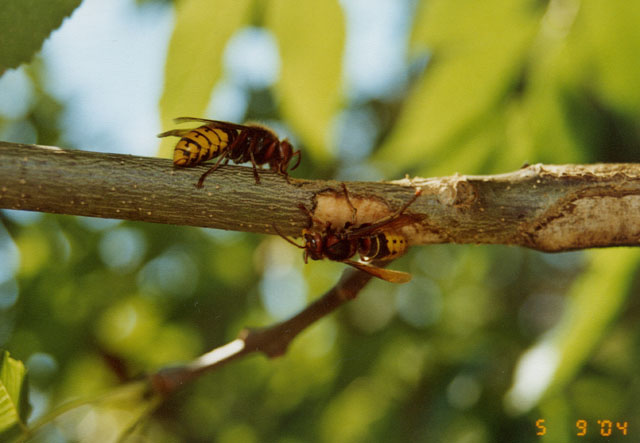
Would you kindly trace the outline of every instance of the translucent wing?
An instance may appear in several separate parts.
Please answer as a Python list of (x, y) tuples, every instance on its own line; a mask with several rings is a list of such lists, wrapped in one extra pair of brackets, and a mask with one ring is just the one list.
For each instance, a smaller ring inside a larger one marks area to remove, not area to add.
[(239, 130), (243, 130), (248, 128), (249, 126), (245, 125), (241, 125), (228, 122), (192, 117), (180, 117), (174, 119), (175, 124), (176, 123), (193, 122), (197, 122), (206, 123), (214, 127), (221, 128), (225, 128)]
[(343, 263), (347, 264), (371, 275), (386, 281), (394, 283), (405, 283), (410, 281), (412, 277), (411, 274), (405, 272), (387, 269), (378, 267), (364, 263), (350, 260), (344, 260)]
[(415, 189), (415, 195), (401, 207), (392, 214), (381, 219), (374, 223), (363, 226), (351, 228), (345, 233), (347, 238), (354, 238), (373, 234), (374, 231), (379, 231), (383, 227), (395, 221), (422, 193), (422, 189)]
[(161, 137), (174, 136), (182, 137), (192, 131), (192, 129), (173, 129), (175, 130), (171, 130), (158, 134), (157, 137)]

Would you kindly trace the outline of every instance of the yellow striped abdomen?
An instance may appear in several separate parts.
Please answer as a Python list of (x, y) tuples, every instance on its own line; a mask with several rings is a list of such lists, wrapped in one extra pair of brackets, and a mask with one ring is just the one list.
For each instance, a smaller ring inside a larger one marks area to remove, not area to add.
[(195, 129), (183, 135), (175, 147), (173, 162), (175, 166), (193, 166), (199, 164), (216, 157), (223, 153), (228, 148), (230, 136), (228, 132), (219, 128), (212, 128), (207, 125)]
[(389, 252), (387, 256), (382, 258), (386, 260), (391, 260), (396, 258), (402, 255), (406, 252), (407, 248), (407, 243), (406, 239), (403, 235), (394, 233), (387, 232), (382, 234), (386, 237), (386, 246)]
[(359, 239), (359, 252), (363, 261), (380, 260), (392, 260), (404, 254), (407, 249), (407, 242), (405, 237), (400, 234), (386, 231), (376, 234), (370, 237), (364, 237)]

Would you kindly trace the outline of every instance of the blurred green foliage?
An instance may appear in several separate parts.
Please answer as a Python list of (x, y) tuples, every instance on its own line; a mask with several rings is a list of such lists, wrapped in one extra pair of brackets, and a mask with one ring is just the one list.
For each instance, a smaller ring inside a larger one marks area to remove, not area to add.
[[(267, 325), (291, 314), (332, 286), (344, 266), (326, 261), (304, 265), (297, 250), (280, 239), (192, 228), (4, 211), (0, 216), (0, 345), (27, 366), (35, 441), (114, 441), (123, 434), (128, 441), (302, 442), (327, 441), (567, 442), (577, 439), (576, 420), (588, 422), (586, 441), (601, 441), (598, 419), (629, 424), (627, 436), (615, 427), (609, 441), (635, 441), (640, 423), (640, 354), (638, 252), (631, 248), (552, 254), (499, 246), (437, 245), (415, 249), (392, 266), (412, 272), (414, 281), (401, 287), (374, 280), (353, 303), (301, 334), (284, 357), (270, 362), (256, 355), (208, 374), (163, 402), (147, 395), (134, 376), (194, 357), (234, 338), (243, 327)], [(413, 21), (403, 30), (409, 47), (404, 87), (363, 98), (350, 95), (343, 85), (343, 57), (350, 30), (344, 17), (345, 2), (219, 1), (182, 0), (176, 3), (174, 30), (169, 45), (159, 112), (164, 126), (179, 115), (203, 116), (219, 80), (230, 75), (222, 66), (228, 39), (248, 26), (265, 28), (275, 36), (281, 65), (277, 81), (268, 88), (247, 88), (246, 117), (279, 121), (306, 154), (296, 176), (365, 179), (413, 174), (494, 173), (516, 169), (526, 162), (640, 161), (640, 3), (575, 0), (416, 1)], [(36, 98), (22, 118), (34, 126), (37, 142), (64, 146), (64, 129), (58, 123), (65, 106), (47, 94), (46, 73), (37, 59), (26, 68)], [(172, 142), (159, 149), (167, 157)], [(79, 398), (64, 410), (58, 406)]]

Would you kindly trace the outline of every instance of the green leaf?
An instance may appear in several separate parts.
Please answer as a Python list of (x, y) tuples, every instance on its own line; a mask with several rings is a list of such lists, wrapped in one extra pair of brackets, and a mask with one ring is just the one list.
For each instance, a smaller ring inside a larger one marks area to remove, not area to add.
[(282, 113), (291, 124), (305, 143), (306, 151), (320, 159), (329, 157), (330, 136), (332, 121), (341, 102), (342, 59), (345, 39), (345, 28), (342, 10), (336, 0), (328, 0), (317, 2), (302, 2), (295, 0), (272, 0), (269, 4), (265, 20), (267, 26), (275, 35), (278, 42), (282, 63), (280, 79), (276, 87)]
[(22, 362), (11, 358), (6, 350), (0, 353), (0, 436), (16, 427), (26, 429), (26, 421), (29, 411), (29, 407), (27, 398), (26, 377), (26, 370)]
[(640, 251), (636, 248), (612, 248), (590, 252), (591, 261), (589, 270), (574, 283), (569, 294), (571, 300), (561, 321), (551, 334), (549, 340), (559, 352), (560, 360), (553, 381), (553, 388), (561, 389), (571, 379), (603, 337), (609, 326), (616, 317), (630, 294), (631, 283), (640, 262)]
[(17, 68), (21, 63), (29, 62), (32, 57), (41, 47), (44, 41), (80, 4), (82, 0), (48, 0), (44, 2), (40, 0), (3, 0), (0, 9), (0, 76), (6, 69)]
[[(509, 156), (500, 155), (497, 148), (504, 142), (505, 122), (504, 116), (500, 114), (493, 114), (483, 120), (481, 129), (456, 140), (456, 150), (451, 150), (438, 162), (425, 161), (422, 168), (416, 171), (417, 175), (426, 176), (445, 176), (457, 172), (463, 174), (474, 174), (503, 171), (520, 167), (522, 163), (517, 164), (517, 160)], [(505, 166), (506, 161), (514, 164)]]
[[(51, 428), (56, 427), (66, 429), (69, 440), (81, 443), (98, 442), (145, 441), (158, 441), (145, 435), (145, 424), (151, 415), (162, 402), (162, 398), (150, 389), (149, 383), (146, 379), (128, 383), (114, 388), (110, 391), (96, 398), (82, 399), (64, 404), (36, 421), (31, 427), (31, 436), (38, 441), (47, 441), (55, 431)], [(87, 422), (90, 426), (82, 427), (77, 424)]]
[[(522, 128), (525, 132), (524, 136), (531, 145), (527, 156), (521, 157), (521, 162), (569, 163), (574, 162), (588, 161), (588, 152), (591, 141), (584, 134), (590, 126), (572, 124), (572, 120), (578, 119), (582, 112), (586, 111), (583, 107), (572, 110), (568, 104), (568, 93), (566, 89), (561, 83), (556, 72), (552, 69), (533, 70), (530, 74), (531, 79), (526, 92), (522, 98), (519, 109), (520, 113), (518, 117), (524, 124)], [(516, 144), (509, 144), (510, 148)]]
[(472, 0), (432, 0), (427, 6), (427, 10), (419, 15), (414, 31), (412, 44), (414, 48), (429, 47), (433, 55), (425, 74), (416, 84), (392, 132), (375, 158), (394, 172), (419, 164), (434, 164), (449, 156), (458, 146), (459, 139), (481, 130), (488, 116), (498, 113), (506, 95), (514, 89), (536, 32), (540, 14), (532, 8), (530, 0), (490, 0), (486, 2), (476, 2)]
[[(222, 58), (225, 47), (232, 34), (242, 26), (248, 23), (251, 4), (251, 0), (219, 0), (214, 4), (209, 0), (184, 0), (177, 3), (176, 10), (175, 27), (170, 41), (165, 69), (165, 82), (164, 89), (160, 102), (160, 111), (163, 128), (168, 129), (173, 126), (173, 118), (183, 116), (203, 116), (210, 98), (212, 90), (222, 73)], [(160, 143), (160, 156), (170, 156), (176, 141), (165, 137)]]
[[(591, 251), (587, 254), (591, 257), (589, 269), (576, 280), (569, 293), (570, 299), (559, 323), (539, 340), (521, 359), (514, 382), (514, 387), (509, 395), (518, 409), (524, 411), (536, 405), (544, 394), (547, 398), (552, 394), (560, 392), (569, 384), (607, 332), (631, 293), (630, 289), (640, 261), (640, 250), (636, 248), (612, 248), (603, 250)], [(532, 380), (531, 375), (535, 360), (536, 368), (544, 366), (545, 370)]]
[(568, 49), (566, 55), (571, 57), (566, 65), (571, 74), (580, 79), (586, 84), (595, 88), (605, 102), (632, 116), (637, 116), (640, 111), (640, 59), (640, 36), (638, 25), (640, 21), (640, 2), (599, 2), (581, 2), (576, 21), (568, 40)]

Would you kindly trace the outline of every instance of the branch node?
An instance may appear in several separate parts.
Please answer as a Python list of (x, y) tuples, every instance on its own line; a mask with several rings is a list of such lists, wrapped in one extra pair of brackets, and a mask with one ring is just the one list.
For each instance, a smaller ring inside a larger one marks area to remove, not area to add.
[(187, 382), (191, 377), (190, 372), (183, 367), (167, 367), (169, 368), (164, 368), (157, 372), (151, 375), (149, 381), (154, 392), (164, 396), (168, 396)]
[(449, 178), (442, 179), (437, 195), (438, 201), (444, 205), (458, 207), (469, 206), (477, 199), (478, 193), (474, 185), (464, 176), (463, 177), (456, 175)]
[(296, 334), (292, 334), (286, 328), (278, 327), (283, 324), (280, 324), (272, 327), (258, 328), (244, 328), (237, 337), (245, 342), (245, 348), (249, 351), (258, 351), (264, 354), (271, 359), (284, 355), (286, 352), (289, 344)]

